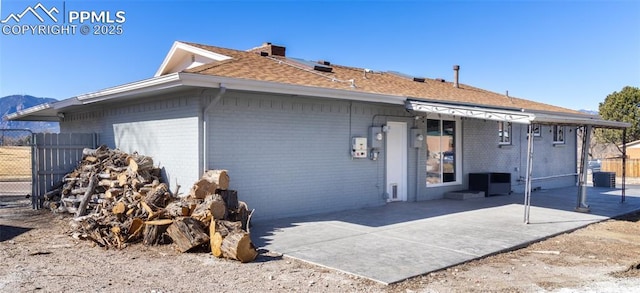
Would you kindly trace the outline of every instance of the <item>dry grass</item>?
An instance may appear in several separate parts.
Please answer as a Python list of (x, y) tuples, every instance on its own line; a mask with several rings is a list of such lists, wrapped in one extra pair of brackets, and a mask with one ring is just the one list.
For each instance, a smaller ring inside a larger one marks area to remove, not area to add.
[(10, 146), (2, 146), (0, 149), (0, 181), (15, 180), (27, 180), (31, 178), (31, 147), (18, 146), (14, 147)]

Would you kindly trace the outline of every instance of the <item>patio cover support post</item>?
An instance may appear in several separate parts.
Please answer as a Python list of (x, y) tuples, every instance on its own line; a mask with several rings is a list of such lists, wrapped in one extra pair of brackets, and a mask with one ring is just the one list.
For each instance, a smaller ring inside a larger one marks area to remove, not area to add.
[(527, 137), (528, 141), (527, 154), (527, 160), (525, 184), (525, 196), (524, 205), (525, 209), (524, 214), (524, 223), (529, 224), (530, 213), (531, 195), (532, 170), (533, 155), (534, 151), (533, 146), (533, 125), (529, 124), (528, 127), (528, 133)]
[(589, 156), (588, 147), (590, 144), (590, 137), (592, 130), (592, 125), (585, 125), (583, 128), (584, 131), (582, 144), (581, 163), (581, 167), (579, 184), (577, 200), (577, 205), (575, 210), (578, 212), (584, 212), (586, 213), (590, 211), (589, 207), (586, 203), (587, 189), (586, 183), (588, 178), (588, 154)]
[(623, 128), (622, 137), (622, 192), (621, 203), (625, 203), (626, 191), (626, 159), (627, 155), (626, 154), (626, 128)]

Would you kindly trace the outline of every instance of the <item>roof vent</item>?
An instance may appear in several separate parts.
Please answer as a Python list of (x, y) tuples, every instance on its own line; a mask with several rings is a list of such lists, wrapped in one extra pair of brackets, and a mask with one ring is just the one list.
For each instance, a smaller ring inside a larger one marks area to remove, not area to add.
[(455, 65), (453, 66), (454, 74), (454, 81), (453, 85), (455, 88), (459, 88), (459, 71), (460, 67), (459, 65)]
[(426, 79), (422, 77), (415, 77), (410, 75), (395, 71), (388, 71), (390, 74), (404, 78), (406, 78), (412, 80), (416, 82), (425, 82)]
[(320, 65), (315, 65), (313, 68), (314, 70), (324, 72), (332, 72), (332, 67), (329, 67), (324, 65), (318, 64)]
[(260, 52), (260, 56), (266, 57), (264, 56), (268, 56), (270, 55), (266, 52), (262, 51)]
[(441, 78), (436, 78), (435, 81), (441, 82), (445, 82), (445, 79)]
[(318, 63), (319, 64), (329, 66), (331, 66), (331, 63), (328, 61), (323, 60), (319, 60)]

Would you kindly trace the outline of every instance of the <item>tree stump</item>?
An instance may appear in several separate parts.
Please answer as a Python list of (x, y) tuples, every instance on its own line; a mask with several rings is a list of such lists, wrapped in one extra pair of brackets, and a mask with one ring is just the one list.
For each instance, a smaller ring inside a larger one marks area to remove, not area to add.
[(235, 231), (226, 236), (222, 241), (221, 250), (224, 257), (232, 259), (238, 260), (244, 263), (253, 261), (257, 256), (257, 252), (255, 247), (251, 241), (249, 233)]
[(190, 191), (190, 197), (198, 199), (203, 199), (207, 197), (209, 195), (214, 194), (217, 188), (216, 184), (206, 179), (200, 179), (193, 185)]
[(201, 245), (209, 241), (209, 237), (205, 231), (203, 225), (198, 221), (192, 218), (186, 218), (177, 220), (167, 228), (167, 233), (176, 245), (178, 250), (181, 252), (185, 252), (193, 248)]
[(216, 184), (217, 188), (223, 190), (227, 190), (229, 187), (229, 177), (227, 173), (227, 170), (208, 170), (203, 174), (202, 179), (205, 179), (210, 182)]
[(160, 244), (166, 242), (163, 235), (166, 231), (168, 226), (174, 221), (170, 220), (159, 220), (157, 221), (149, 221), (145, 222), (145, 226), (143, 236), (143, 243), (146, 245), (155, 245)]

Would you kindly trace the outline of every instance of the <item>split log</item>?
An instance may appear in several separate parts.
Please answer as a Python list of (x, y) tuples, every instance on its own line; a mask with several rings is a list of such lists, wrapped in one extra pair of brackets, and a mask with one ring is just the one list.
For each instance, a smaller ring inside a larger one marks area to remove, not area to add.
[(180, 201), (175, 201), (170, 203), (169, 203), (165, 209), (166, 212), (169, 216), (174, 217), (180, 217), (189, 216), (190, 214), (190, 209), (188, 205), (188, 203)]
[(221, 250), (224, 257), (232, 259), (238, 260), (244, 263), (253, 261), (257, 256), (258, 254), (255, 247), (251, 241), (249, 233), (244, 232), (233, 232), (225, 237), (222, 241)]
[(104, 192), (105, 196), (105, 198), (112, 199), (114, 199), (118, 197), (123, 194), (124, 190), (121, 188), (111, 188)]
[(76, 217), (82, 216), (84, 215), (86, 211), (87, 205), (97, 182), (97, 178), (93, 173), (90, 178), (89, 184), (85, 193), (81, 200), (79, 207), (75, 214)]
[(105, 172), (97, 174), (97, 177), (100, 179), (107, 179), (111, 180), (116, 179), (111, 175), (112, 174), (108, 172)]
[(212, 183), (215, 183), (218, 189), (225, 190), (229, 189), (229, 177), (227, 171), (228, 170), (208, 170), (203, 174), (202, 178)]
[(94, 156), (87, 156), (82, 160), (84, 160), (91, 163), (96, 163), (94, 162), (98, 161), (98, 158)]
[(146, 245), (155, 245), (165, 243), (166, 241), (163, 236), (166, 231), (168, 226), (172, 223), (172, 220), (165, 221), (160, 219), (159, 221), (149, 221), (145, 222), (144, 232), (143, 237), (143, 243)]
[(128, 185), (129, 181), (129, 180), (128, 176), (126, 172), (123, 172), (117, 175), (118, 184), (121, 186), (125, 186)]
[(122, 202), (118, 202), (113, 206), (112, 211), (112, 213), (116, 215), (121, 215), (125, 213), (127, 209), (126, 205)]
[(224, 200), (228, 210), (236, 210), (238, 207), (238, 197), (237, 192), (236, 190), (232, 190), (226, 189), (228, 190), (217, 190), (216, 193), (220, 194)]
[(129, 235), (127, 239), (128, 242), (133, 241), (138, 239), (142, 234), (145, 225), (142, 219), (138, 218), (133, 218), (133, 219), (129, 225), (128, 229), (128, 233)]
[(197, 205), (190, 216), (202, 222), (203, 224), (208, 225), (211, 219), (225, 219), (227, 211), (224, 201), (220, 195), (216, 194), (212, 194), (207, 196), (204, 201)]
[(108, 151), (108, 147), (106, 145), (102, 145), (95, 149), (85, 148), (82, 150), (83, 157), (91, 156), (98, 157), (102, 157)]
[(227, 212), (227, 208), (221, 195), (217, 194), (215, 194), (210, 196), (211, 199), (209, 205), (209, 209), (212, 217), (217, 220), (221, 220), (226, 218)]
[(129, 170), (130, 170), (135, 173), (139, 173), (143, 171), (152, 169), (153, 167), (153, 161), (151, 157), (139, 155), (132, 155), (134, 156), (129, 156), (126, 161), (127, 161), (128, 166)]
[(168, 227), (167, 232), (168, 236), (173, 240), (180, 252), (185, 252), (195, 247), (197, 247), (209, 241), (209, 237), (205, 231), (203, 225), (198, 221), (192, 218), (184, 218), (179, 220), (174, 221), (173, 224)]
[(161, 183), (163, 184), (160, 184), (154, 189), (152, 193), (146, 195), (145, 198), (145, 202), (150, 205), (152, 205), (158, 207), (165, 207), (169, 199), (168, 187), (165, 183)]
[(57, 188), (45, 193), (43, 196), (44, 199), (46, 200), (50, 200), (54, 198), (55, 197), (60, 197), (62, 192), (62, 190), (61, 188)]
[(216, 220), (212, 218), (209, 229), (210, 245), (211, 250), (212, 254), (216, 257), (222, 257), (221, 245), (222, 243), (223, 238), (220, 233), (216, 231), (216, 225), (217, 227)]
[(248, 209), (248, 205), (244, 202), (243, 201), (239, 201), (238, 208), (234, 210), (231, 210), (228, 219), (232, 221), (238, 221), (242, 223), (242, 229), (246, 231), (248, 231), (248, 230), (250, 226), (250, 219), (251, 215), (253, 212)]
[(143, 223), (146, 225), (169, 225), (173, 223), (173, 220), (171, 219), (162, 219), (158, 220), (146, 221)]
[(143, 201), (144, 202), (140, 202), (140, 204), (142, 207), (145, 212), (146, 210), (147, 218), (148, 220), (152, 220), (156, 218), (162, 217), (165, 213), (165, 210), (163, 209), (155, 209), (151, 207)]
[(218, 232), (223, 238), (232, 233), (237, 232), (243, 232), (241, 228), (241, 222), (236, 222), (224, 220), (220, 220), (216, 221), (216, 232)]
[[(117, 188), (121, 187), (120, 182), (117, 180), (105, 179), (101, 179), (98, 185), (103, 187), (110, 188)], [(101, 175), (105, 175), (103, 174), (98, 174)], [(100, 176), (97, 177), (100, 178)]]
[(193, 185), (190, 191), (190, 197), (198, 199), (203, 199), (207, 196), (215, 193), (216, 189), (218, 188), (216, 184), (206, 179), (200, 179)]

